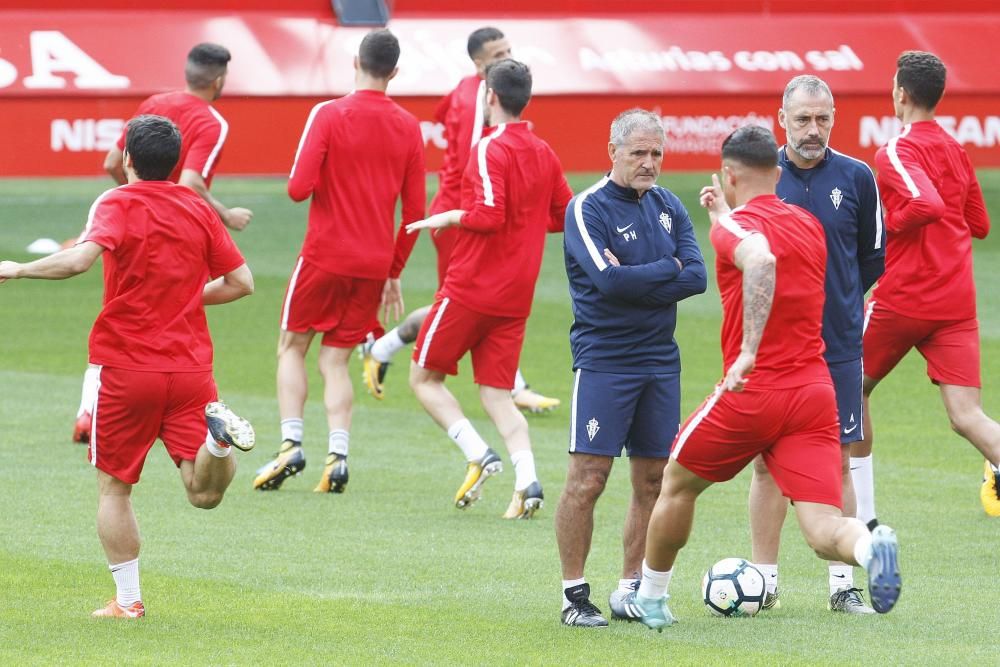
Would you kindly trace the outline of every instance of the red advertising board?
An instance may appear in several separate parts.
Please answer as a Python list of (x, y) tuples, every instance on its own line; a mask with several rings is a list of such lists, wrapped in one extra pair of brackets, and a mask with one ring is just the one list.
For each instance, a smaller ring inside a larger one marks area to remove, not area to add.
[[(838, 98), (834, 144), (842, 151), (867, 159), (896, 132), (888, 98), (895, 58), (902, 49), (921, 48), (938, 52), (949, 66), (949, 91), (941, 108), (942, 122), (966, 145), (978, 166), (1000, 166), (1000, 83), (990, 59), (980, 57), (1000, 38), (1000, 12), (994, 14), (774, 15), (678, 15), (510, 19), (502, 21), (517, 56), (532, 64), (536, 93), (526, 115), (571, 170), (600, 170), (606, 166), (607, 125), (618, 112), (633, 105), (653, 109), (662, 114), (667, 132), (667, 169), (714, 168), (721, 139), (740, 123), (759, 122), (775, 129), (781, 91), (790, 77), (814, 72), (828, 81)], [(225, 43), (234, 53), (225, 94), (215, 105), (231, 124), (220, 168), (221, 173), (282, 173), (288, 170), (307, 112), (317, 101), (346, 93), (352, 86), (352, 58), (364, 29), (343, 28), (317, 16), (288, 16), (264, 11), (218, 16), (203, 12), (21, 11), (0, 13), (0, 137), (0, 176), (94, 174), (100, 171), (101, 158), (145, 95), (182, 86), (183, 53), (198, 40)], [(403, 45), (399, 76), (390, 84), (390, 93), (422, 120), (431, 168), (439, 164), (443, 138), (431, 118), (436, 100), (472, 69), (463, 47), (468, 33), (482, 24), (482, 19), (402, 18), (391, 22)]]

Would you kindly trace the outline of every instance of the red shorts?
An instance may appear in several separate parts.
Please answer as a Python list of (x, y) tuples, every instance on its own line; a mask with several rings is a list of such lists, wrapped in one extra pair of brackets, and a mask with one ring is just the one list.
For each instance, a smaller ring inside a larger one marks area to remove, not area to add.
[(817, 383), (788, 389), (747, 390), (740, 393), (715, 391), (683, 424), (673, 445), (671, 457), (699, 477), (716, 483), (731, 479), (758, 455), (762, 454), (769, 471), (784, 495), (794, 501), (811, 502), (842, 507), (842, 470), (839, 422), (833, 384)]
[(138, 483), (146, 456), (157, 438), (161, 439), (175, 464), (179, 466), (181, 461), (194, 459), (207, 437), (205, 408), (208, 403), (217, 400), (217, 390), (211, 371), (169, 373), (126, 370), (100, 366), (97, 399), (94, 405), (88, 459), (95, 467), (127, 484)]
[(471, 350), (475, 384), (512, 390), (525, 332), (526, 318), (491, 316), (475, 312), (446, 297), (436, 300), (424, 321), (414, 347), (413, 360), (421, 367), (450, 375), (457, 375), (459, 360)]
[(927, 374), (933, 383), (981, 388), (978, 320), (974, 318), (948, 321), (915, 319), (894, 312), (870, 300), (867, 306), (863, 343), (864, 375), (877, 380), (884, 378), (912, 348), (916, 347), (927, 363)]
[(449, 262), (453, 249), (458, 237), (459, 231), (459, 227), (447, 227), (434, 230), (431, 237), (436, 249), (437, 255), (437, 266), (439, 286), (443, 285)]
[(283, 304), (281, 319), (281, 329), (288, 331), (302, 333), (313, 331), (323, 332), (322, 344), (329, 347), (352, 347), (365, 341), (370, 334), (377, 338), (384, 332), (377, 318), (385, 280), (357, 278), (328, 273), (306, 262), (300, 257), (289, 280)]

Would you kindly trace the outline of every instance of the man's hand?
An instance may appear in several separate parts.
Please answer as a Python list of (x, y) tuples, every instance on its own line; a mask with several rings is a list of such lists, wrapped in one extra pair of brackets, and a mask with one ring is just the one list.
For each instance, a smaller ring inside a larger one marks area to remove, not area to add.
[(390, 278), (385, 283), (383, 289), (381, 304), (383, 311), (383, 321), (389, 321), (390, 317), (397, 321), (401, 319), (404, 313), (404, 305), (401, 287), (401, 282), (399, 278), (394, 279)]
[(609, 264), (615, 267), (619, 267), (621, 265), (618, 259), (609, 249), (605, 248), (603, 252), (604, 256), (607, 260)]
[(458, 224), (464, 212), (465, 211), (458, 209), (435, 214), (423, 220), (416, 221), (407, 225), (406, 229), (408, 233), (413, 233), (423, 229), (438, 229)]
[(18, 272), (21, 266), (20, 263), (9, 261), (0, 261), (0, 283), (4, 282), (9, 279), (15, 279), (19, 277)]
[(228, 208), (222, 218), (223, 222), (225, 226), (236, 231), (241, 231), (247, 227), (253, 216), (252, 211), (246, 208), (240, 207)]
[(746, 376), (753, 370), (755, 363), (755, 355), (742, 351), (727, 372), (723, 382), (723, 388), (728, 391), (739, 392), (743, 391), (748, 380)]
[(717, 174), (712, 174), (712, 185), (703, 187), (700, 193), (699, 201), (701, 206), (708, 211), (710, 218), (713, 223), (717, 222), (719, 217), (730, 214), (731, 210), (725, 199), (719, 179)]

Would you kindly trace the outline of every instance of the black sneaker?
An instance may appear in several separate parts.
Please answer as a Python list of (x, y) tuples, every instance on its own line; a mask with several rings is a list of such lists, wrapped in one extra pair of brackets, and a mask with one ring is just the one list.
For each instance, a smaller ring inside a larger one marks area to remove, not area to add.
[(608, 622), (602, 615), (600, 609), (589, 601), (590, 588), (589, 584), (585, 583), (564, 590), (565, 597), (570, 601), (570, 606), (563, 610), (561, 618), (563, 625), (582, 627), (608, 627)]

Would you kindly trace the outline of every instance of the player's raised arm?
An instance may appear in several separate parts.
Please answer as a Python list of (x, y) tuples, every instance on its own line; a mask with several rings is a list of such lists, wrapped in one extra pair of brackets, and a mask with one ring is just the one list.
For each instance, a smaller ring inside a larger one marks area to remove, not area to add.
[(91, 241), (85, 241), (72, 247), (28, 263), (21, 263), (10, 261), (0, 261), (0, 282), (10, 279), (20, 278), (58, 280), (69, 278), (85, 272), (90, 269), (93, 264), (103, 251), (103, 247)]

